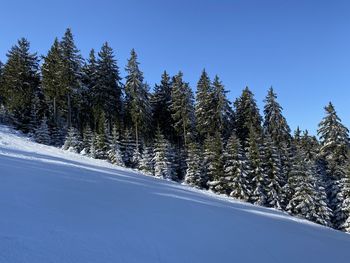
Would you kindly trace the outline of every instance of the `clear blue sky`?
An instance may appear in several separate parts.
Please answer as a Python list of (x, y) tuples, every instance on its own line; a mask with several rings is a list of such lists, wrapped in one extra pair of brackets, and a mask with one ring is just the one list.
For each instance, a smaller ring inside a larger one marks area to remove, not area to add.
[(75, 36), (77, 46), (85, 57), (91, 48), (98, 50), (104, 41), (108, 41), (115, 51), (120, 69), (124, 68), (131, 48), (136, 48), (147, 82), (152, 85), (159, 81), (161, 73), (165, 69), (172, 75), (181, 69), (184, 73), (184, 77), (194, 88), (204, 66), (212, 77), (218, 73), (229, 92), (231, 102), (247, 84), (252, 90), (261, 109), (268, 88), (272, 85), (277, 92), (286, 117), (293, 130), (297, 125), (314, 133), (323, 114), (323, 107), (331, 100), (334, 104), (345, 125), (350, 126), (350, 1), (324, 0), (209, 0), (194, 1), (188, 0), (169, 1), (143, 0), (114, 1), (110, 0), (58, 0), (54, 1), (42, 0), (2, 0), (0, 8), (0, 60), (4, 61), (7, 50), (22, 36), (31, 41), (32, 50), (45, 55), (56, 36), (61, 37), (67, 27), (71, 27)]

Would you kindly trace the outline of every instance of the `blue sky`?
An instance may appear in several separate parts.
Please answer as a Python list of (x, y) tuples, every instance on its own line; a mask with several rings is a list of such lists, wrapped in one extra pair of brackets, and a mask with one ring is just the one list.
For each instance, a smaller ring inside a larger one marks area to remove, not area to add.
[(240, 94), (242, 89), (248, 85), (256, 95), (256, 99), (261, 109), (268, 88), (272, 85), (277, 92), (286, 117), (292, 129), (298, 126), (315, 133), (318, 124), (324, 113), (323, 108), (329, 101), (333, 102), (344, 124), (350, 127), (350, 25), (350, 1), (302, 0), (203, 0), (199, 1), (181, 0), (176, 1), (138, 0), (121, 1), (103, 0), (58, 0), (54, 1), (36, 0), (26, 1), (2, 0), (0, 12), (0, 60), (4, 61), (7, 50), (22, 36), (28, 38), (34, 51), (45, 55), (56, 36), (61, 37), (67, 27), (71, 27), (75, 36), (76, 43), (85, 58), (91, 48), (99, 49), (104, 41), (108, 41), (115, 51), (119, 67), (124, 69), (131, 47), (136, 49), (146, 81), (152, 86), (159, 81), (161, 73), (165, 68), (171, 75), (183, 70), (185, 79), (194, 89), (203, 67), (213, 77), (218, 74), (229, 92), (229, 97), (231, 101)]

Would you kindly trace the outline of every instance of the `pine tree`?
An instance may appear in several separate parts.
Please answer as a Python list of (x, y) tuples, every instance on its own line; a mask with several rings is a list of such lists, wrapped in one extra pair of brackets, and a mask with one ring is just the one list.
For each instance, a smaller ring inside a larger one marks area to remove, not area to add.
[(286, 210), (293, 215), (296, 215), (308, 219), (308, 220), (316, 222), (318, 217), (316, 204), (317, 202), (317, 189), (315, 189), (315, 181), (312, 175), (312, 168), (310, 162), (304, 161), (305, 155), (301, 150), (297, 150), (292, 164), (292, 168), (288, 182), (290, 186), (293, 190), (292, 197), (287, 206)]
[(73, 35), (70, 28), (67, 28), (61, 42), (60, 41), (60, 46), (62, 53), (62, 74), (61, 78), (62, 86), (64, 89), (64, 93), (67, 100), (67, 110), (66, 115), (67, 127), (71, 126), (73, 122), (77, 126), (77, 119), (78, 113), (80, 106), (81, 97), (82, 77), (82, 58), (79, 51), (75, 45)]
[(341, 208), (343, 201), (343, 197), (341, 193), (342, 187), (342, 180), (346, 177), (345, 172), (345, 168), (349, 160), (348, 154), (349, 148), (349, 130), (342, 124), (331, 102), (325, 107), (326, 115), (320, 123), (319, 126), (318, 133), (321, 143), (320, 158), (324, 158), (327, 177), (327, 194), (330, 206), (333, 211), (333, 224), (337, 229), (343, 224), (346, 217)]
[(89, 125), (86, 125), (83, 131), (83, 135), (82, 148), (81, 154), (86, 155), (88, 155), (92, 146), (93, 141), (93, 137), (94, 135)]
[(136, 143), (134, 138), (133, 138), (132, 134), (129, 129), (125, 129), (124, 132), (124, 134), (121, 141), (121, 149), (123, 156), (123, 160), (125, 164), (126, 167), (132, 167), (132, 163), (133, 155), (134, 152), (136, 147)]
[(95, 142), (94, 149), (95, 153), (94, 154), (96, 159), (108, 159), (108, 153), (110, 145), (110, 138), (109, 133), (108, 122), (105, 117), (104, 113), (102, 113), (99, 119), (98, 128), (97, 132), (95, 136)]
[(42, 86), (44, 95), (49, 106), (52, 110), (52, 116), (54, 125), (59, 129), (61, 124), (59, 120), (63, 114), (66, 110), (66, 88), (63, 84), (62, 80), (63, 72), (63, 63), (62, 50), (59, 42), (57, 38), (54, 41), (54, 42), (47, 55), (44, 57), (44, 61), (41, 68), (42, 76)]
[(237, 136), (233, 133), (228, 140), (225, 150), (224, 154), (225, 160), (224, 170), (225, 174), (225, 178), (227, 185), (228, 195), (234, 198), (239, 200), (248, 201), (251, 193), (249, 182), (247, 176), (247, 162), (241, 145), (239, 140)]
[(68, 131), (67, 136), (65, 142), (63, 146), (63, 149), (66, 150), (73, 152), (78, 153), (82, 150), (82, 143), (81, 138), (79, 132), (76, 128), (72, 127), (70, 127)]
[(281, 184), (282, 180), (281, 163), (279, 157), (277, 148), (273, 142), (271, 137), (267, 134), (264, 139), (263, 152), (262, 156), (263, 162), (263, 169), (266, 176), (265, 180), (266, 190), (266, 206), (273, 207), (278, 209), (282, 208), (281, 202), (282, 194), (282, 189)]
[(235, 110), (235, 122), (236, 132), (238, 137), (242, 143), (245, 148), (249, 137), (249, 132), (251, 125), (254, 130), (256, 134), (261, 134), (262, 130), (261, 124), (262, 120), (259, 110), (257, 106), (252, 92), (251, 92), (247, 86), (243, 91), (241, 96), (234, 102)]
[(139, 170), (147, 174), (154, 175), (154, 168), (153, 155), (153, 151), (152, 147), (148, 146), (146, 146), (143, 151), (142, 154), (142, 156), (139, 163)]
[(213, 94), (212, 88), (209, 76), (205, 70), (203, 70), (200, 78), (197, 84), (196, 99), (195, 110), (196, 124), (196, 128), (201, 138), (204, 138), (213, 132), (214, 128), (214, 115)]
[(47, 119), (45, 115), (41, 122), (40, 126), (35, 130), (35, 141), (39, 143), (46, 144), (44, 145), (49, 145), (51, 137), (50, 139), (49, 129), (47, 123)]
[(213, 112), (214, 124), (212, 128), (213, 132), (218, 131), (222, 134), (223, 137), (227, 139), (231, 132), (232, 132), (234, 119), (233, 116), (234, 115), (230, 105), (230, 103), (226, 96), (227, 91), (225, 90), (223, 85), (218, 76), (215, 76), (212, 85), (212, 91), (213, 89), (212, 95), (214, 102), (213, 106), (214, 106)]
[(252, 187), (250, 201), (255, 204), (260, 205), (266, 205), (267, 200), (266, 191), (266, 176), (264, 172), (263, 167), (261, 152), (262, 151), (261, 146), (261, 140), (258, 134), (256, 134), (255, 129), (251, 125), (249, 133), (249, 137), (247, 141), (247, 146), (246, 150), (247, 156), (247, 173), (248, 177), (252, 184)]
[(32, 54), (29, 52), (30, 46), (29, 42), (24, 38), (23, 38), (18, 41), (17, 45), (13, 46), (7, 54), (8, 59), (3, 69), (2, 79), (1, 84), (4, 94), (3, 96), (4, 100), (3, 102), (5, 106), (14, 117), (16, 126), (25, 132), (29, 131), (31, 104), (35, 94), (39, 88), (39, 84), (38, 59), (36, 53)]
[(340, 224), (339, 229), (343, 231), (350, 232), (350, 163), (347, 168), (347, 173), (345, 177), (341, 180), (341, 184), (342, 188), (341, 193), (340, 192), (341, 196), (342, 203), (340, 207), (341, 213), (339, 213), (343, 215), (341, 226)]
[(172, 149), (169, 144), (169, 143), (160, 132), (160, 129), (158, 129), (155, 140), (154, 147), (154, 155), (153, 159), (154, 165), (154, 173), (155, 177), (163, 178), (169, 180), (176, 180), (175, 170), (174, 169), (172, 161), (173, 153), (172, 154)]
[(139, 147), (140, 137), (143, 137), (148, 131), (150, 126), (151, 120), (150, 118), (151, 114), (151, 109), (149, 100), (148, 87), (143, 81), (143, 74), (139, 68), (139, 63), (137, 60), (137, 55), (134, 49), (132, 49), (130, 58), (125, 69), (127, 73), (125, 86), (126, 102), (126, 108), (125, 123), (131, 119), (134, 128), (136, 143), (137, 152), (140, 152)]
[(184, 82), (182, 78), (183, 75), (180, 71), (173, 79), (172, 93), (171, 94), (172, 99), (171, 108), (172, 114), (172, 118), (174, 122), (174, 127), (178, 135), (182, 140), (184, 146), (186, 146), (193, 133), (194, 123), (194, 109), (193, 94), (190, 88), (188, 83)]
[(81, 105), (81, 109), (79, 113), (79, 116), (81, 124), (84, 128), (87, 125), (91, 127), (95, 127), (95, 118), (93, 109), (94, 103), (94, 95), (93, 91), (97, 84), (98, 79), (97, 70), (97, 62), (94, 49), (92, 49), (89, 54), (89, 57), (86, 62), (82, 69), (83, 74), (82, 79), (83, 86), (82, 88)]
[(203, 162), (203, 157), (201, 153), (201, 150), (199, 146), (196, 142), (190, 142), (188, 146), (188, 152), (186, 161), (187, 165), (187, 167), (184, 182), (185, 180), (185, 183), (191, 186), (199, 188), (206, 188), (207, 177), (206, 179), (204, 174), (202, 166)]
[(125, 166), (122, 156), (121, 147), (120, 148), (119, 134), (116, 125), (114, 125), (112, 131), (112, 137), (108, 153), (108, 158), (112, 164), (115, 164), (119, 166)]
[[(121, 98), (122, 92), (122, 88), (121, 79), (118, 66), (116, 61), (114, 58), (113, 50), (106, 41), (103, 45), (100, 52), (98, 54), (98, 59), (96, 63), (96, 73), (93, 72), (93, 64), (90, 64), (90, 68), (93, 80), (91, 81), (96, 82), (91, 91), (92, 93), (92, 99), (94, 111), (96, 113), (104, 112), (107, 120), (110, 126), (112, 122), (119, 123), (121, 122), (121, 118), (122, 102)], [(96, 79), (94, 79), (93, 73), (96, 74)], [(99, 117), (95, 115), (95, 119)]]
[(161, 81), (160, 85), (156, 85), (150, 102), (152, 107), (153, 127), (159, 127), (161, 131), (166, 137), (166, 138), (170, 140), (174, 140), (174, 132), (170, 109), (171, 99), (171, 91), (172, 89), (170, 77), (165, 70), (161, 77)]
[(214, 136), (210, 136), (205, 139), (204, 144), (204, 156), (205, 172), (208, 179), (207, 185), (212, 191), (220, 193), (226, 193), (224, 178), (224, 170), (223, 150), (222, 139), (220, 133), (216, 132)]

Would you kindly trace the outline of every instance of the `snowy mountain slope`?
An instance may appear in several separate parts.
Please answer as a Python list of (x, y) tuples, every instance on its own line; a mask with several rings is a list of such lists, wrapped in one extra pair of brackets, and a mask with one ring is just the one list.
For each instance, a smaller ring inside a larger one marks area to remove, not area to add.
[(116, 167), (103, 161), (95, 160), (47, 146), (36, 144), (5, 127), (0, 125), (0, 263), (30, 262), (35, 263), (66, 262), (78, 263), (83, 262), (147, 262), (285, 262), (329, 262), (344, 263), (350, 261), (350, 235), (294, 218), (277, 211), (216, 197), (178, 184), (144, 176), (130, 170)]

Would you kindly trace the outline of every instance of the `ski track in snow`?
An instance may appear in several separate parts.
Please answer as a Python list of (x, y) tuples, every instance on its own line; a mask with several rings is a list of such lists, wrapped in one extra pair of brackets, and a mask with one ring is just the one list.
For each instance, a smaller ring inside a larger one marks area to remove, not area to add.
[(311, 223), (305, 220), (293, 217), (279, 211), (244, 203), (179, 184), (144, 175), (130, 169), (117, 167), (101, 160), (97, 160), (51, 147), (35, 143), (28, 138), (5, 126), (0, 126), (0, 263), (20, 263), (24, 262), (37, 263), (64, 262), (71, 263), (164, 262), (171, 263), (188, 262), (192, 263), (221, 262), (299, 262), (317, 263), (328, 262), (342, 263), (350, 262), (350, 235)]

